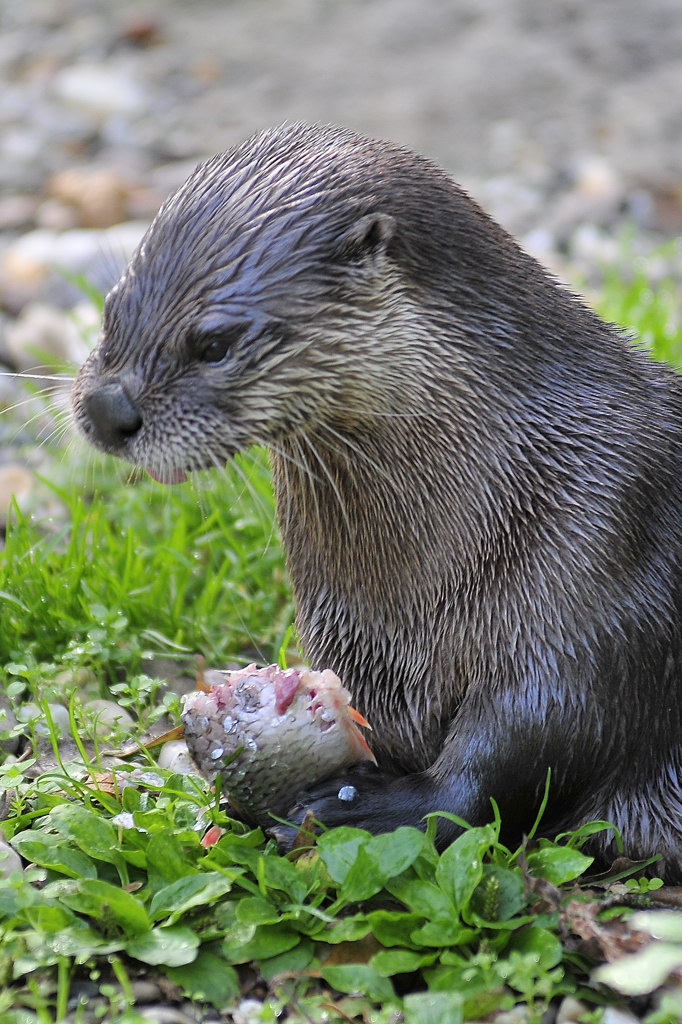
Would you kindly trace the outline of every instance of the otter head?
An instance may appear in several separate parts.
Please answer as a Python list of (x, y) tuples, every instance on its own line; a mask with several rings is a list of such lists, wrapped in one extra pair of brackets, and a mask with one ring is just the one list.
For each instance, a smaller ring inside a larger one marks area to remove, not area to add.
[(202, 164), (160, 210), (116, 287), (107, 296), (101, 338), (74, 382), (73, 405), (77, 424), (94, 446), (139, 465), (156, 478), (168, 482), (182, 480), (188, 471), (224, 463), (233, 453), (256, 442), (273, 446), (318, 422), (346, 422), (371, 415), (373, 407), (390, 402), (385, 355), (372, 355), (396, 305), (391, 296), (401, 286), (390, 255), (396, 224), (380, 188), (378, 159), (371, 143), (343, 130), (294, 126), (259, 135), (239, 147)]

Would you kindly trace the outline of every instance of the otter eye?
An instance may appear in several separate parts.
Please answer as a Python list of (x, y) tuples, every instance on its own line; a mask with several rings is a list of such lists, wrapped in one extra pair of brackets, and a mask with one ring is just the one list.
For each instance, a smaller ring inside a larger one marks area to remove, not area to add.
[(243, 335), (246, 329), (244, 323), (223, 329), (209, 332), (198, 332), (190, 335), (187, 342), (190, 356), (197, 361), (211, 364), (221, 362)]
[(220, 362), (225, 356), (229, 347), (229, 340), (224, 337), (213, 338), (201, 351), (200, 357), (204, 362), (213, 363)]

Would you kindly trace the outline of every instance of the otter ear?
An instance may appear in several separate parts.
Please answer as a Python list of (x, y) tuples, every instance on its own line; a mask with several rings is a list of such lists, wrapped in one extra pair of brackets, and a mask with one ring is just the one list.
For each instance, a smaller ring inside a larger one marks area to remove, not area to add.
[(341, 237), (339, 241), (339, 254), (342, 259), (349, 261), (357, 261), (366, 259), (375, 260), (385, 254), (396, 229), (396, 221), (392, 216), (377, 212), (360, 217)]

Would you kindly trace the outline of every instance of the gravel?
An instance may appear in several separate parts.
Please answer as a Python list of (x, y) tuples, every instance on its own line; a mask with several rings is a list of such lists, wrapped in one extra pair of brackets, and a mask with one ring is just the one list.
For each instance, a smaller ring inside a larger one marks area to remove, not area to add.
[[(0, 193), (0, 270), (7, 247), (30, 230), (102, 229), (124, 221), (145, 221), (196, 161), (270, 124), (296, 119), (333, 121), (403, 142), (441, 161), (513, 231), (551, 260), (555, 250), (571, 256), (571, 236), (583, 222), (611, 232), (622, 218), (633, 220), (654, 241), (682, 230), (682, 8), (678, 0), (551, 0), (372, 0), (150, 0), (112, 4), (107, 0), (24, 0), (3, 6), (0, 24)], [(13, 292), (17, 274), (3, 284), (0, 299), (12, 314), (35, 295)], [(592, 250), (583, 237), (579, 260), (600, 256), (599, 237)], [(127, 239), (110, 263), (110, 280), (130, 247)], [(106, 273), (96, 274), (99, 287), (107, 287)], [(73, 299), (50, 295), (60, 305)], [(104, 252), (118, 250), (104, 239)]]

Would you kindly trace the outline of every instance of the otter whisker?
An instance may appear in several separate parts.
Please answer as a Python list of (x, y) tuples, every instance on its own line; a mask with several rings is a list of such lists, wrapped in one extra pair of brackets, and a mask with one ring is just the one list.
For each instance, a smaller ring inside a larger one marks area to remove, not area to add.
[(319, 452), (312, 438), (306, 433), (301, 435), (302, 439), (306, 444), (310, 452), (322, 470), (325, 477), (338, 503), (338, 505), (345, 528), (349, 536), (352, 534), (352, 530), (350, 520), (348, 514), (345, 500), (330, 468), (328, 463)]
[(376, 476), (385, 480), (392, 487), (396, 478), (380, 462), (377, 458), (372, 457), (364, 447), (332, 427), (330, 423), (326, 422), (320, 427), (319, 433), (322, 440), (327, 433), (336, 441), (336, 445), (332, 449), (336, 454), (345, 458), (350, 469), (354, 468), (353, 459), (349, 456), (349, 452), (366, 463)]

